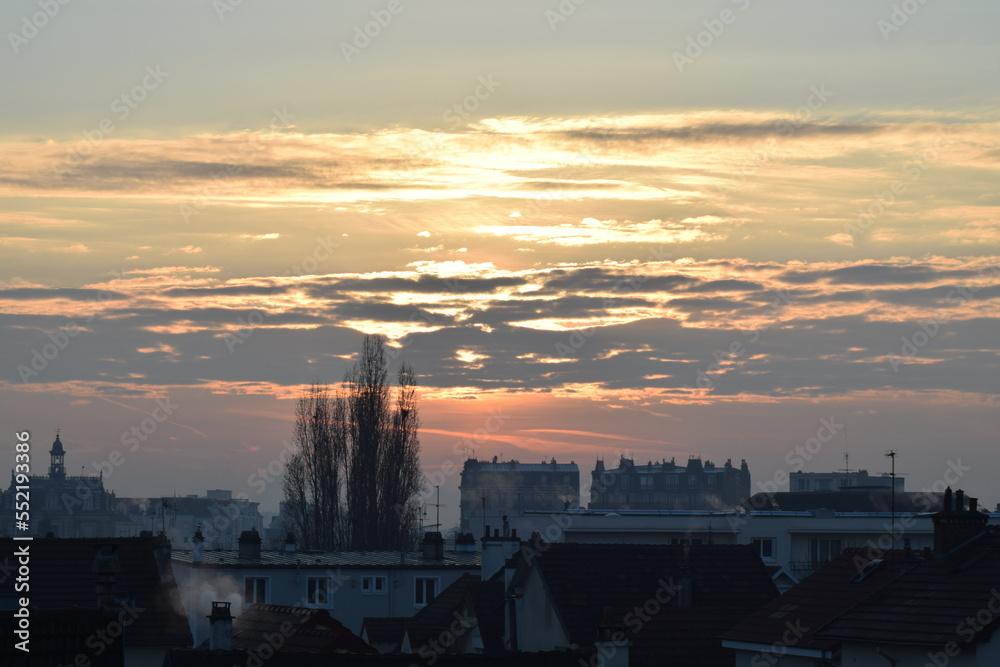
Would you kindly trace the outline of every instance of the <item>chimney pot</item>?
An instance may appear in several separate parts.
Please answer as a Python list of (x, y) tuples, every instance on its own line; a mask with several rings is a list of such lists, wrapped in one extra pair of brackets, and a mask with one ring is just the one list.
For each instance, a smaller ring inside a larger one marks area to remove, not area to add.
[(231, 602), (216, 601), (212, 601), (212, 613), (208, 617), (211, 625), (210, 650), (227, 651), (232, 649), (232, 626), (233, 620), (230, 608)]

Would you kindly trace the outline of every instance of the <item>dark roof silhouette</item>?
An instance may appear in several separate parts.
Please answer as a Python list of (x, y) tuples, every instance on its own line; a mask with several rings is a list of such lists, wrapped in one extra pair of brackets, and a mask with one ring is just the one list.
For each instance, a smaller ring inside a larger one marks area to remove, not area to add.
[[(634, 620), (630, 629), (627, 625), (625, 631), (632, 643), (629, 649), (629, 667), (659, 667), (666, 664), (676, 667), (732, 667), (735, 663), (735, 650), (723, 648), (719, 636), (720, 629), (729, 628), (754, 611), (746, 607), (668, 607), (648, 616), (649, 620), (638, 626)], [(633, 619), (637, 618), (634, 607), (626, 608), (606, 608), (602, 624), (612, 626), (620, 623), (631, 614)]]
[[(899, 566), (888, 566), (889, 559), (903, 557), (903, 552), (871, 552), (867, 549), (847, 549), (789, 590), (746, 617), (723, 635), (724, 639), (770, 645), (780, 641), (791, 628), (795, 633), (802, 631), (796, 639), (796, 647), (824, 651), (835, 651), (839, 645), (839, 641), (815, 637), (821, 627), (852, 607), (899, 574)], [(876, 556), (883, 557), (885, 565), (873, 567), (865, 576), (859, 576)]]
[(280, 632), (284, 636), (280, 651), (311, 653), (349, 652), (354, 653), (376, 653), (374, 649), (329, 614), (328, 610), (258, 603), (252, 605), (233, 620), (232, 647), (244, 651), (258, 649), (269, 644), (268, 638), (279, 632), (282, 625), (287, 623), (286, 628), (291, 627), (287, 632)]
[(125, 636), (126, 646), (191, 646), (192, 639), (176, 583), (170, 570), (169, 543), (159, 537), (130, 537), (126, 538), (38, 538), (30, 542), (16, 541), (11, 538), (0, 538), (0, 562), (16, 562), (15, 549), (30, 543), (31, 590), (30, 599), (32, 607), (44, 609), (60, 609), (70, 607), (93, 610), (97, 609), (97, 575), (93, 571), (97, 545), (114, 546), (120, 570), (116, 575), (113, 595), (119, 602), (137, 610)]
[[(1000, 535), (993, 529), (982, 533), (949, 552), (917, 561), (893, 579), (819, 630), (818, 636), (833, 639), (848, 639), (939, 646), (954, 642), (963, 648), (989, 639), (1000, 624), (1000, 605)], [(980, 614), (984, 609), (990, 612), (988, 620), (981, 619)]]
[[(30, 654), (16, 648), (15, 643), (19, 640), (14, 633), (18, 623), (13, 611), (0, 611), (0, 630), (6, 638), (0, 651), (0, 664), (12, 666), (48, 666), (86, 664), (90, 667), (120, 667), (123, 663), (123, 641), (113, 639), (109, 644), (97, 638), (100, 631), (107, 632), (112, 624), (118, 621), (118, 614), (108, 610), (72, 608), (68, 609), (30, 609)], [(78, 655), (83, 655), (88, 663), (77, 663)]]
[[(633, 608), (646, 602), (661, 588), (669, 589), (687, 577), (691, 578), (690, 607), (741, 607), (749, 611), (765, 604), (777, 596), (777, 589), (759, 556), (750, 545), (674, 545), (551, 543), (530, 560), (533, 566), (539, 568), (572, 643), (582, 646), (594, 643), (605, 607)], [(669, 600), (663, 606), (678, 607), (680, 595), (668, 590)], [(529, 560), (519, 553), (519, 574)], [(727, 628), (715, 626), (716, 636)]]

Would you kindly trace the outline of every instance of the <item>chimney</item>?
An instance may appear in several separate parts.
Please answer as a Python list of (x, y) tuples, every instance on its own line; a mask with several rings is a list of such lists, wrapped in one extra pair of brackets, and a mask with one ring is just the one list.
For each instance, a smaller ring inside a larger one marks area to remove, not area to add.
[(115, 594), (115, 590), (117, 583), (117, 577), (121, 570), (116, 545), (112, 544), (96, 544), (95, 549), (95, 556), (92, 570), (96, 575), (96, 597), (98, 609), (115, 609), (118, 605)]
[(443, 560), (444, 540), (442, 534), (437, 531), (428, 531), (424, 536), (422, 543), (423, 557), (426, 559)]
[(954, 505), (952, 505), (952, 493), (950, 487), (945, 490), (944, 509), (933, 516), (934, 532), (934, 554), (941, 555), (949, 552), (985, 531), (989, 520), (988, 516), (978, 511), (978, 500), (974, 498), (969, 498), (969, 509), (964, 508), (964, 493), (961, 489), (954, 493)]
[(481, 575), (483, 581), (487, 580), (504, 567), (505, 562), (519, 550), (521, 545), (520, 539), (513, 535), (512, 536), (500, 536), (497, 530), (495, 535), (482, 538)]
[(286, 552), (296, 552), (297, 548), (295, 537), (293, 533), (289, 532), (286, 537), (284, 548)]
[(201, 531), (201, 526), (200, 524), (196, 526), (195, 533), (191, 540), (192, 548), (192, 563), (202, 563), (203, 559), (204, 545), (205, 539)]
[(455, 551), (458, 552), (476, 552), (476, 541), (472, 533), (460, 533), (456, 536)]
[(241, 559), (261, 561), (261, 538), (256, 529), (243, 531), (238, 538), (238, 557)]
[(615, 624), (602, 623), (598, 628), (598, 636), (594, 644), (597, 654), (598, 661), (606, 667), (629, 667), (629, 648), (632, 643), (625, 631), (624, 626), (619, 623)]
[(207, 617), (211, 623), (210, 645), (210, 649), (214, 651), (227, 651), (232, 650), (232, 635), (233, 619), (230, 609), (231, 602), (212, 601), (212, 613)]

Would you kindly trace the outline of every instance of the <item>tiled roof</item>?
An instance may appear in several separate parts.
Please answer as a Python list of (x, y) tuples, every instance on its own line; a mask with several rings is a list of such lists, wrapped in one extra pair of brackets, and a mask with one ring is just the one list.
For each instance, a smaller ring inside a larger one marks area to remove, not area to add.
[(748, 616), (723, 635), (723, 639), (759, 644), (769, 647), (783, 638), (792, 626), (794, 634), (802, 633), (796, 639), (796, 647), (821, 651), (834, 651), (840, 643), (834, 640), (816, 637), (817, 631), (824, 625), (897, 576), (900, 571), (898, 567), (889, 565), (889, 560), (903, 557), (902, 552), (884, 552), (885, 565), (871, 570), (867, 577), (858, 577), (859, 573), (873, 560), (867, 549), (848, 549), (786, 592)]
[(411, 646), (419, 653), (419, 648), (442, 636), (450, 634), (449, 626), (455, 621), (454, 613), (459, 613), (467, 602), (471, 603), (472, 584), (479, 580), (479, 576), (465, 573), (443, 590), (429, 603), (417, 612), (406, 624), (406, 631), (409, 637)]
[[(696, 545), (596, 544), (553, 543), (530, 561), (540, 569), (572, 642), (582, 646), (594, 642), (597, 626), (605, 607), (632, 607), (643, 604), (667, 585), (678, 584), (685, 574), (691, 578), (691, 607), (738, 607), (757, 608), (777, 596), (777, 589), (759, 556), (750, 545)], [(675, 594), (666, 605), (676, 605), (679, 597)], [(519, 567), (529, 564), (525, 557)]]
[(954, 640), (959, 646), (971, 645), (990, 637), (1000, 624), (1000, 544), (1000, 533), (989, 531), (944, 555), (923, 559), (819, 630), (818, 636), (830, 638), (940, 646)]
[[(240, 559), (238, 550), (204, 550), (202, 567), (278, 568), (299, 567), (303, 569), (318, 568), (364, 568), (457, 569), (478, 569), (480, 565), (480, 552), (445, 551), (443, 559), (424, 558), (422, 552), (376, 551), (329, 551), (321, 552), (299, 551), (261, 551), (261, 560)], [(174, 561), (190, 564), (192, 560), (192, 551), (174, 551), (171, 556)]]
[(119, 601), (134, 602), (135, 618), (125, 635), (126, 646), (161, 645), (191, 646), (192, 638), (176, 584), (169, 570), (169, 559), (164, 558), (162, 565), (168, 578), (163, 582), (155, 551), (163, 542), (158, 537), (133, 537), (129, 538), (40, 538), (29, 542), (0, 537), (0, 562), (17, 562), (15, 550), (27, 544), (30, 550), (31, 583), (30, 600), (33, 606), (46, 609), (73, 607), (94, 610), (97, 606), (96, 588), (97, 576), (92, 570), (95, 562), (95, 548), (99, 545), (115, 546), (120, 569), (116, 576), (114, 595)]
[(266, 638), (273, 636), (285, 622), (293, 628), (288, 632), (280, 632), (284, 639), (280, 650), (291, 652), (320, 653), (325, 652), (375, 653), (374, 649), (332, 617), (327, 610), (268, 604), (253, 604), (233, 620), (233, 649), (254, 650), (273, 643)]

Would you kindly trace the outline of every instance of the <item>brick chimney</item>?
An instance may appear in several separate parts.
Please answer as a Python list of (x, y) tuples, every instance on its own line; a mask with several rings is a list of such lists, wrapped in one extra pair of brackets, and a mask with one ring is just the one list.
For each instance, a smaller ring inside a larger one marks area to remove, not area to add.
[(211, 623), (210, 645), (210, 649), (214, 651), (227, 651), (232, 649), (232, 635), (233, 619), (230, 609), (231, 602), (216, 601), (212, 601), (212, 613), (207, 617)]
[(942, 510), (933, 516), (934, 532), (934, 552), (939, 555), (947, 553), (986, 530), (989, 517), (978, 510), (978, 501), (974, 498), (969, 498), (969, 509), (965, 508), (964, 492), (960, 490), (955, 492), (953, 501), (951, 490), (949, 486), (945, 491)]
[(422, 543), (423, 558), (427, 559), (442, 560), (444, 555), (444, 540), (442, 534), (436, 530), (425, 533)]
[(256, 529), (243, 531), (238, 538), (238, 555), (240, 559), (261, 561), (261, 537)]

